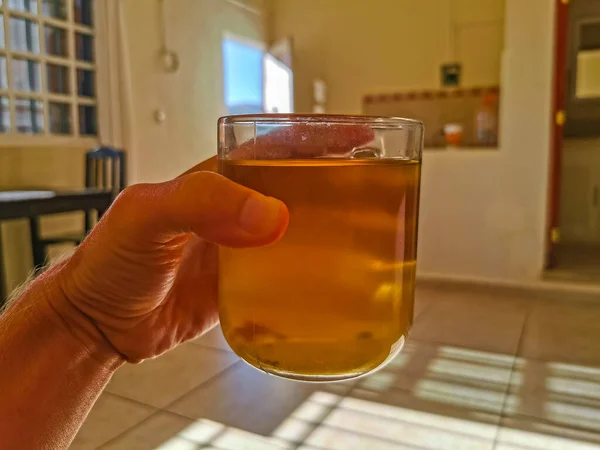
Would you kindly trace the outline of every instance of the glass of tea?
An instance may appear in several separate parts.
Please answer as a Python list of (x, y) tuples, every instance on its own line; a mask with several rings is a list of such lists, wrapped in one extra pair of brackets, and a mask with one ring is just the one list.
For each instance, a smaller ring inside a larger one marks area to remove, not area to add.
[(289, 228), (278, 242), (264, 247), (244, 249), (221, 248), (219, 258), (219, 315), (224, 336), (234, 351), (249, 364), (270, 374), (303, 381), (333, 381), (358, 377), (383, 366), (401, 350), (412, 324), (415, 281), (418, 215), (423, 129), (422, 122), (400, 118), (321, 115), (244, 115), (223, 117), (218, 122), (218, 153), (220, 173), (238, 183), (285, 202), (290, 212)]

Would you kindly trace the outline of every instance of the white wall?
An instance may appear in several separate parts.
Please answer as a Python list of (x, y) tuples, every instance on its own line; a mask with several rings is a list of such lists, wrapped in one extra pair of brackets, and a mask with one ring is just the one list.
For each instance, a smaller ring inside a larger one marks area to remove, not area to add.
[(478, 278), (509, 281), (532, 281), (538, 278), (543, 268), (549, 167), (552, 62), (553, 58), (554, 0), (507, 0), (505, 16), (505, 46), (501, 82), (500, 151), (426, 152), (424, 160), (420, 226), (418, 271), (422, 275), (441, 275), (447, 277)]

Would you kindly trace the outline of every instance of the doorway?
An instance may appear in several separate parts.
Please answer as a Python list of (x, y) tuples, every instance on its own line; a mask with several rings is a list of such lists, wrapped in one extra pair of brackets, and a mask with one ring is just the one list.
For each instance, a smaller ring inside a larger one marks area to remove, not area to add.
[(551, 196), (548, 265), (551, 275), (586, 281), (600, 282), (600, 3), (596, 0), (557, 0), (554, 109), (553, 114), (554, 127), (552, 156), (553, 162)]

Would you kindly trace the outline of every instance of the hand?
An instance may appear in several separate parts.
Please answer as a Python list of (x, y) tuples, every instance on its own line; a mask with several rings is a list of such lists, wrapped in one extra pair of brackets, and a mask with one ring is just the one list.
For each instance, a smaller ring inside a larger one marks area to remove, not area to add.
[[(159, 355), (180, 343), (202, 334), (217, 322), (217, 246), (246, 247), (266, 245), (279, 239), (287, 228), (289, 212), (283, 203), (250, 190), (207, 170), (215, 170), (216, 162), (214, 158), (192, 169), (177, 179), (164, 183), (132, 186), (124, 191), (74, 254), (57, 272), (63, 294), (51, 305), (79, 337), (95, 348), (101, 343), (109, 353), (118, 354), (131, 363)], [(295, 125), (241, 145), (229, 155), (241, 159), (250, 149), (253, 154), (275, 155), (279, 158), (318, 156), (328, 153), (344, 153), (373, 139), (373, 132), (367, 127), (330, 126), (326, 138), (316, 135), (307, 125)]]
[(202, 171), (188, 173), (177, 179), (164, 183), (132, 186), (123, 192), (87, 238), (58, 272), (58, 277), (64, 296), (52, 306), (78, 335), (95, 347), (103, 340), (107, 352), (116, 352), (132, 363), (161, 354), (179, 343), (194, 338), (217, 323), (217, 245), (240, 247), (260, 246), (276, 241), (286, 230), (289, 214), (284, 204), (236, 184), (217, 174)]

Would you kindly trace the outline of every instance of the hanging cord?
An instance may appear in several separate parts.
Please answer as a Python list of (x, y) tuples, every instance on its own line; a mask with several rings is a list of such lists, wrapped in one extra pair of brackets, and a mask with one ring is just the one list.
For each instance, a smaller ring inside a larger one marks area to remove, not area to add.
[(180, 66), (179, 56), (174, 51), (169, 49), (168, 44), (167, 31), (166, 8), (165, 0), (158, 0), (160, 5), (160, 9), (159, 13), (160, 21), (161, 45), (160, 54), (161, 62), (166, 73), (173, 73), (177, 72)]

